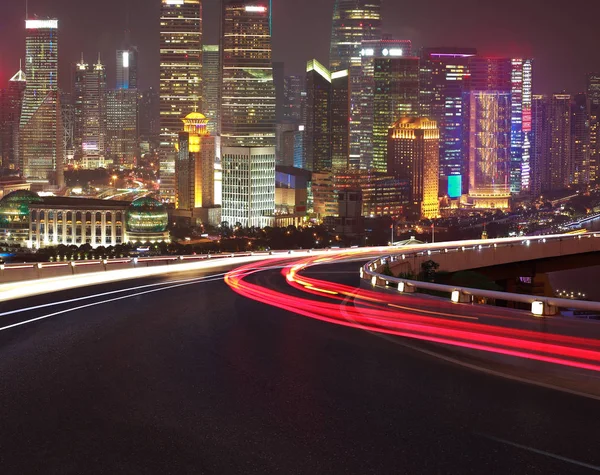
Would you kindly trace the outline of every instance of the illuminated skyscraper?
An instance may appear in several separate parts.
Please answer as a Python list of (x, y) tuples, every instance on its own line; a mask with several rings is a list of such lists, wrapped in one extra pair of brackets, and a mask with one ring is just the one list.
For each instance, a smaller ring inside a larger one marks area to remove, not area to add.
[(335, 0), (330, 51), (330, 70), (344, 70), (361, 63), (361, 57), (360, 53), (363, 40), (378, 40), (382, 38), (381, 23), (381, 0)]
[(469, 75), (466, 82), (470, 91), (493, 91), (511, 94), (511, 132), (510, 143), (511, 165), (509, 182), (511, 194), (516, 194), (529, 191), (530, 183), (531, 124), (532, 79), (533, 69), (533, 61), (528, 59), (493, 58), (485, 57), (471, 57), (468, 63)]
[(509, 207), (511, 158), (510, 154), (511, 118), (511, 96), (510, 92), (486, 91), (470, 91), (466, 104), (468, 108), (469, 129), (466, 152), (469, 162), (469, 198), (475, 208), (492, 209), (504, 209)]
[(363, 41), (382, 40), (381, 13), (381, 0), (336, 0), (334, 6), (329, 65), (330, 71), (348, 70), (350, 75), (350, 145), (349, 168), (357, 170), (361, 168), (361, 124), (362, 118), (360, 110), (362, 91), (361, 51)]
[[(351, 140), (354, 146), (357, 142), (360, 159), (358, 167), (351, 156), (351, 169), (371, 170), (373, 166), (373, 147), (374, 95), (375, 89), (374, 66), (375, 58), (398, 57), (410, 57), (412, 53), (412, 45), (410, 40), (395, 40), (388, 37), (381, 40), (369, 40), (363, 41), (361, 46), (360, 99), (355, 116), (351, 124)], [(355, 118), (358, 118), (358, 124), (355, 124)]]
[(347, 70), (332, 73), (316, 60), (310, 60), (307, 65), (307, 77), (306, 81), (307, 93), (306, 122), (305, 134), (306, 167), (310, 170), (317, 172), (331, 171), (335, 174), (348, 172), (349, 166), (349, 125), (350, 97), (350, 78)]
[(19, 168), (18, 140), (19, 134), (19, 126), (23, 97), (26, 85), (26, 78), (23, 71), (21, 69), (9, 80), (8, 87), (4, 90), (0, 90), (0, 163), (2, 167), (14, 170)]
[(105, 166), (106, 150), (107, 119), (106, 100), (106, 74), (105, 67), (100, 61), (90, 66), (82, 58), (80, 62), (76, 64), (74, 76), (75, 80), (75, 158), (81, 161), (82, 168), (97, 168)]
[(316, 172), (331, 171), (331, 85), (331, 73), (316, 60), (310, 60), (307, 65), (306, 87), (307, 91), (306, 122), (304, 137), (305, 164), (307, 169)]
[(372, 171), (387, 173), (387, 142), (389, 128), (397, 121), (402, 118), (419, 117), (419, 59), (414, 57), (387, 57), (375, 58), (374, 63), (374, 97), (373, 102), (374, 106), (373, 129), (373, 154)]
[(415, 219), (436, 218), (439, 214), (439, 202), (438, 198), (439, 184), (439, 133), (436, 122), (425, 118), (404, 118), (399, 120), (389, 128), (387, 154), (387, 164), (388, 174), (409, 182), (409, 211)]
[(116, 164), (130, 168), (134, 166), (138, 153), (138, 131), (137, 127), (138, 97), (137, 89), (129, 88), (131, 89), (121, 89), (109, 90), (106, 95), (106, 111), (107, 123), (106, 130), (106, 156)]
[(221, 80), (220, 53), (218, 45), (203, 45), (203, 63), (202, 112), (209, 121), (207, 126), (208, 130), (211, 135), (216, 135), (220, 133), (220, 96)]
[(549, 188), (550, 178), (550, 171), (548, 163), (549, 155), (549, 126), (548, 122), (549, 106), (548, 97), (543, 95), (534, 95), (532, 98), (532, 126), (531, 161), (531, 183), (530, 190), (532, 195), (536, 197)]
[(302, 124), (302, 94), (305, 89), (305, 81), (303, 77), (299, 76), (286, 76), (284, 79), (284, 120), (291, 122), (297, 125)]
[(468, 161), (463, 158), (463, 142), (467, 127), (463, 102), (464, 91), (468, 90), (466, 83), (469, 77), (469, 59), (477, 55), (477, 50), (470, 48), (430, 48), (423, 51), (421, 66), (420, 102), (422, 115), (429, 117), (437, 122), (440, 135), (440, 182), (442, 186), (442, 194), (446, 194), (451, 198), (458, 198), (467, 191)]
[(549, 144), (549, 155), (548, 166), (550, 175), (549, 178), (549, 189), (553, 190), (566, 188), (569, 184), (571, 177), (572, 165), (571, 142), (571, 106), (572, 96), (569, 94), (553, 94), (550, 100), (549, 111), (547, 118), (548, 122)]
[(132, 46), (126, 49), (118, 50), (116, 54), (117, 67), (116, 72), (116, 89), (137, 89), (138, 85), (138, 52), (137, 48)]
[(58, 87), (58, 21), (54, 19), (47, 20), (26, 20), (26, 41), (25, 75), (27, 79), (20, 119), (19, 144), (20, 168), (24, 177), (28, 181), (41, 184), (53, 183), (59, 186), (63, 185), (63, 146), (61, 111)]
[(569, 181), (573, 184), (588, 184), (590, 180), (590, 104), (587, 94), (581, 93), (573, 96), (571, 107), (571, 168)]
[(273, 75), (270, 25), (271, 13), (267, 4), (249, 0), (225, 0), (223, 7), (222, 48), (222, 62), (223, 68), (221, 110), (221, 133), (223, 146), (262, 147), (275, 147), (275, 110), (276, 102)]
[(222, 219), (233, 226), (238, 222), (245, 226), (272, 226), (275, 209), (275, 147), (276, 143), (275, 114), (276, 101), (273, 77), (271, 38), (271, 18), (270, 3), (245, 0), (224, 0), (223, 4), (221, 36), (222, 66), (221, 112), (222, 168)]
[(600, 89), (600, 73), (589, 73), (587, 77), (587, 93), (590, 103), (590, 174), (590, 181), (596, 181), (600, 176)]
[(161, 144), (169, 149), (174, 149), (181, 126), (181, 118), (194, 111), (197, 104), (202, 101), (202, 5), (201, 0), (162, 0), (160, 18), (160, 92)]

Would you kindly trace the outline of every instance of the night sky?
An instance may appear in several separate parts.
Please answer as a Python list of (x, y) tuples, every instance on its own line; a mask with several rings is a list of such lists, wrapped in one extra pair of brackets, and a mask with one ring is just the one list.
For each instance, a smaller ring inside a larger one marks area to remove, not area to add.
[[(385, 0), (384, 15), (384, 30), (398, 38), (412, 39), (414, 48), (422, 46), (459, 46), (476, 47), (483, 53), (495, 56), (531, 56), (535, 58), (534, 93), (547, 93), (563, 91), (578, 92), (584, 89), (586, 72), (600, 69), (600, 3), (596, 0), (573, 0), (566, 2), (555, 0), (508, 0), (492, 2), (488, 0), (431, 0), (427, 1)], [(94, 62), (99, 51), (108, 67), (109, 88), (114, 86), (115, 51), (121, 44), (129, 13), (132, 40), (140, 49), (140, 87), (156, 86), (158, 82), (158, 0), (29, 0), (29, 13), (59, 18), (60, 83), (64, 89), (70, 89), (70, 64), (77, 61), (83, 51), (88, 62)], [(331, 17), (334, 0), (274, 0), (274, 60), (286, 62), (286, 74), (301, 73), (306, 60), (315, 57), (327, 65)], [(0, 0), (0, 87), (4, 87), (7, 80), (17, 70), (19, 60), (24, 54), (24, 36), (25, 0)], [(217, 42), (217, 0), (205, 0), (205, 42)]]

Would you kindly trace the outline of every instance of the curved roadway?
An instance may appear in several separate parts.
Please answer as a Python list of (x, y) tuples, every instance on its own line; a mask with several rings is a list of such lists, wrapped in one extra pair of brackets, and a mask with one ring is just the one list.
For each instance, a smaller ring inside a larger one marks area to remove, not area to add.
[[(60, 292), (0, 304), (0, 466), (3, 474), (155, 473), (166, 474), (582, 474), (600, 472), (598, 401), (497, 377), (455, 365), (403, 346), (400, 340), (318, 321), (237, 295), (217, 276), (188, 272)], [(333, 263), (307, 272), (350, 286), (358, 286), (357, 263)], [(277, 268), (249, 276), (248, 281), (295, 296), (301, 292), (289, 286)], [(305, 303), (308, 309), (327, 298), (315, 295)]]

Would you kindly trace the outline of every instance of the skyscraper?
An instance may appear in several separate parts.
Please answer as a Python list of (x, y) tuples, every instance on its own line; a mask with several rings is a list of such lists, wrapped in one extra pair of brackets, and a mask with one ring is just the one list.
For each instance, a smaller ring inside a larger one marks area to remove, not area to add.
[(291, 122), (297, 125), (302, 124), (302, 94), (305, 89), (305, 79), (301, 76), (286, 76), (284, 79), (284, 120)]
[(82, 60), (75, 65), (75, 115), (76, 125), (75, 130), (76, 158), (81, 159), (82, 168), (97, 168), (105, 166), (106, 152), (107, 117), (106, 102), (106, 74), (105, 67), (101, 62), (99, 58), (96, 64), (89, 65)]
[(350, 120), (351, 100), (350, 96), (351, 86), (349, 73), (348, 69), (331, 73), (331, 99), (330, 103), (331, 131), (331, 167), (333, 174), (344, 173), (351, 169), (350, 162)]
[(549, 126), (548, 122), (549, 106), (548, 97), (543, 95), (533, 95), (532, 100), (532, 129), (531, 164), (531, 183), (530, 190), (532, 195), (536, 197), (549, 188), (550, 178), (550, 170), (548, 165), (549, 143)]
[(161, 143), (169, 151), (173, 150), (180, 130), (181, 118), (194, 111), (198, 104), (202, 102), (202, 5), (201, 0), (161, 0), (160, 23), (160, 111)]
[(307, 65), (306, 87), (307, 91), (306, 122), (304, 137), (305, 164), (307, 169), (316, 172), (331, 171), (332, 164), (331, 159), (331, 73), (321, 64), (315, 60), (310, 60)]
[(435, 120), (438, 124), (440, 135), (440, 182), (442, 186), (442, 193), (447, 195), (451, 198), (459, 198), (467, 189), (468, 160), (463, 159), (463, 140), (465, 136), (467, 126), (463, 104), (463, 94), (468, 90), (467, 81), (469, 77), (469, 59), (477, 55), (477, 50), (470, 48), (430, 48), (423, 51), (421, 66), (421, 96), (420, 101), (422, 114)]
[(138, 130), (137, 126), (138, 106), (138, 94), (137, 89), (130, 88), (128, 89), (121, 89), (109, 90), (106, 95), (106, 156), (111, 159), (113, 163), (130, 168), (134, 166), (138, 153)]
[(245, 226), (266, 226), (272, 224), (275, 207), (275, 108), (276, 104), (273, 77), (271, 37), (271, 16), (270, 5), (248, 0), (224, 0), (223, 5), (221, 35), (222, 69), (221, 109), (222, 173), (223, 201), (222, 220), (234, 225), (238, 222)]
[(419, 59), (415, 57), (388, 57), (375, 58), (374, 65), (374, 95), (373, 102), (374, 106), (373, 129), (373, 156), (372, 171), (387, 173), (387, 141), (389, 128), (401, 118), (418, 117), (419, 113)]
[(222, 48), (222, 68), (221, 133), (223, 146), (262, 147), (275, 147), (275, 110), (276, 102), (273, 75), (269, 7), (250, 0), (225, 0), (223, 5)]
[(307, 96), (305, 137), (306, 167), (310, 170), (317, 172), (332, 172), (336, 174), (348, 172), (349, 166), (349, 143), (350, 81), (348, 70), (331, 72), (316, 60), (312, 60), (307, 63), (307, 74), (306, 78)]
[(531, 122), (533, 61), (529, 59), (511, 59), (511, 66), (511, 168), (510, 185), (511, 193), (516, 194), (523, 192), (530, 193), (531, 171), (531, 145), (532, 135)]
[(596, 181), (600, 176), (600, 93), (600, 73), (589, 73), (587, 76), (587, 93), (590, 103), (590, 174), (590, 181)]
[(549, 112), (547, 117), (548, 123), (549, 142), (548, 167), (550, 175), (549, 178), (549, 189), (554, 190), (566, 188), (569, 184), (571, 177), (572, 165), (571, 142), (571, 106), (572, 96), (569, 94), (552, 94), (549, 106)]
[(409, 212), (415, 219), (436, 218), (439, 214), (439, 133), (436, 122), (425, 118), (402, 118), (390, 127), (388, 136), (387, 159), (388, 174), (409, 182)]
[(62, 121), (58, 85), (58, 21), (54, 19), (37, 20), (26, 20), (26, 45), (25, 74), (27, 78), (20, 119), (19, 142), (20, 170), (27, 181), (42, 184), (54, 183), (60, 187), (63, 183)]
[(492, 209), (504, 209), (509, 207), (511, 158), (510, 154), (511, 116), (511, 92), (485, 91), (471, 91), (468, 95), (467, 103), (469, 123), (469, 130), (465, 153), (469, 161), (469, 198), (475, 208)]
[(510, 148), (511, 162), (509, 182), (511, 194), (518, 194), (522, 191), (529, 191), (531, 132), (531, 106), (533, 61), (528, 59), (493, 58), (485, 57), (471, 57), (469, 61), (469, 75), (466, 82), (470, 91), (493, 91), (511, 94), (511, 125)]
[(587, 94), (581, 93), (573, 96), (571, 107), (571, 166), (569, 182), (573, 184), (588, 184), (590, 180), (590, 104)]
[(363, 41), (382, 40), (381, 13), (381, 0), (336, 0), (334, 6), (331, 40), (329, 70), (333, 71), (348, 70), (350, 77), (350, 124), (349, 167), (357, 171), (361, 166), (361, 123), (362, 119), (360, 108), (362, 94), (361, 73), (361, 54)]
[(18, 140), (19, 136), (19, 123), (21, 112), (23, 97), (26, 85), (26, 77), (21, 68), (9, 81), (8, 87), (0, 92), (0, 162), (2, 167), (14, 170), (19, 168)]
[(361, 59), (360, 53), (362, 42), (366, 40), (378, 40), (382, 38), (381, 23), (381, 0), (335, 0), (330, 50), (330, 61), (329, 68), (334, 71), (348, 69), (354, 65), (360, 65)]
[(202, 113), (209, 121), (207, 125), (208, 130), (211, 135), (216, 135), (220, 133), (220, 96), (221, 80), (220, 53), (218, 45), (203, 45), (203, 67), (202, 98)]
[[(358, 142), (360, 161), (357, 167), (353, 162), (351, 168), (365, 170), (371, 170), (373, 165), (373, 133), (375, 80), (374, 75), (374, 63), (376, 58), (395, 57), (405, 56), (409, 58), (412, 54), (412, 44), (410, 40), (395, 40), (387, 37), (381, 40), (364, 40), (361, 45), (360, 100), (357, 108), (358, 124), (354, 128), (354, 119), (350, 138), (354, 143)], [(351, 136), (357, 133), (357, 138)]]
[(138, 89), (138, 48), (131, 46), (125, 49), (121, 49), (117, 51), (116, 56), (117, 67), (116, 72), (116, 89)]

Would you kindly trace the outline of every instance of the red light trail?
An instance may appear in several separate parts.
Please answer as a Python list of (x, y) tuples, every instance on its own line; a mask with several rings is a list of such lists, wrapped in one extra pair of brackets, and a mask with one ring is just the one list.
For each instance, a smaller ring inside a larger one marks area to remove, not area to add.
[[(485, 307), (462, 306), (450, 302), (434, 301), (416, 296), (395, 295), (358, 288), (305, 276), (300, 273), (312, 266), (346, 260), (350, 257), (370, 257), (358, 250), (335, 254), (327, 257), (312, 257), (290, 262), (289, 258), (242, 266), (227, 274), (225, 281), (237, 293), (245, 297), (301, 315), (326, 322), (364, 330), (475, 350), (511, 356), (599, 372), (600, 370), (600, 342), (592, 339), (501, 326), (472, 321), (485, 317), (497, 319), (497, 323), (507, 325), (524, 316), (500, 314), (501, 309), (492, 307), (486, 312)], [(248, 276), (269, 269), (274, 265), (284, 266), (282, 272), (286, 282), (294, 289), (306, 293), (306, 298), (262, 286), (248, 281)], [(471, 312), (465, 316), (465, 308)]]

